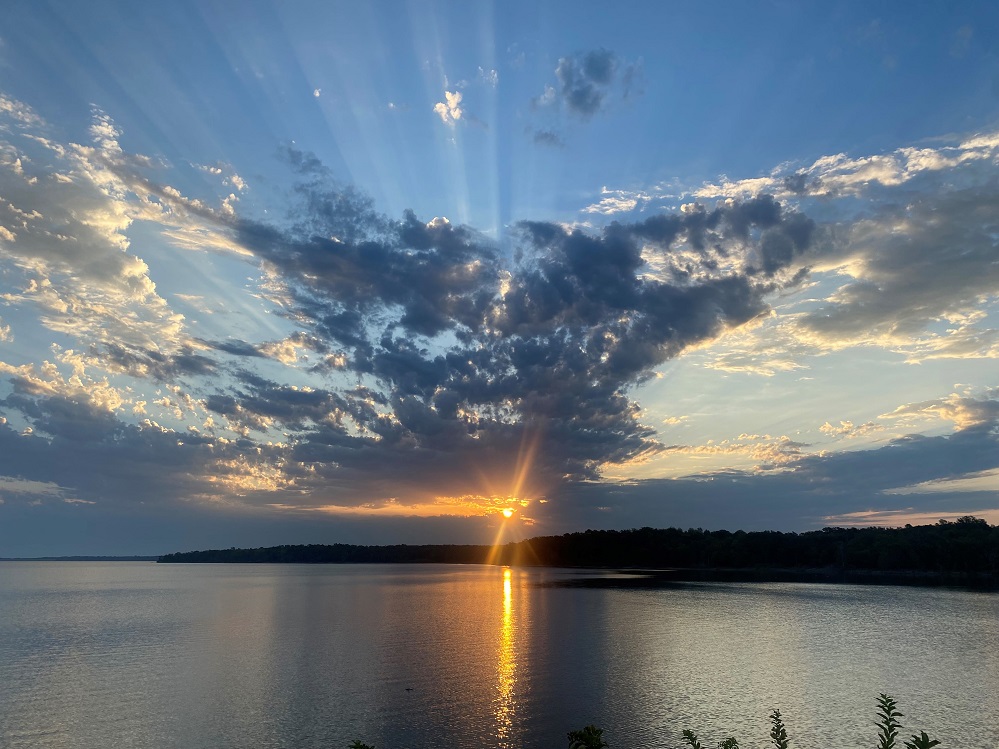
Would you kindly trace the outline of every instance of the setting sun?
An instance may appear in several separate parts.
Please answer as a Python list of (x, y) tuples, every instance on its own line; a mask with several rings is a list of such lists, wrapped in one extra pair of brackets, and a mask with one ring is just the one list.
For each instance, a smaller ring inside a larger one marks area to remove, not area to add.
[(506, 518), (510, 518), (514, 515), (514, 510), (511, 508), (506, 508), (502, 510), (502, 515)]

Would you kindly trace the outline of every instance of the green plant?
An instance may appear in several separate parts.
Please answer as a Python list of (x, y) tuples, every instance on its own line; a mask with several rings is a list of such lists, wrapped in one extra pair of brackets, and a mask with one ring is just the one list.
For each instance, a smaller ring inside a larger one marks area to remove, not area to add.
[(896, 708), (896, 701), (889, 695), (881, 693), (877, 700), (877, 705), (879, 736), (878, 749), (893, 749), (896, 745), (895, 740), (902, 725), (897, 719), (904, 716)]
[[(682, 733), (684, 741), (693, 749), (703, 749), (702, 743), (701, 745), (696, 734), (689, 730), (684, 730)], [(718, 749), (739, 749), (738, 741), (733, 737), (729, 737), (718, 744)]]
[(699, 743), (697, 735), (689, 730), (684, 730), (682, 734), (684, 741), (693, 749), (703, 749), (701, 744)]
[(374, 749), (374, 747), (366, 744), (356, 739), (349, 745), (348, 749)]
[(567, 735), (569, 742), (569, 749), (600, 749), (609, 746), (602, 738), (603, 730), (593, 725), (589, 725), (581, 729), (573, 731), (569, 731)]
[(788, 749), (789, 741), (788, 736), (781, 718), (780, 710), (775, 709), (770, 717), (772, 725), (770, 736), (776, 749)]
[(931, 749), (941, 743), (939, 740), (931, 740), (923, 730), (918, 737), (915, 733), (912, 737), (912, 741), (905, 741), (904, 744), (907, 749)]

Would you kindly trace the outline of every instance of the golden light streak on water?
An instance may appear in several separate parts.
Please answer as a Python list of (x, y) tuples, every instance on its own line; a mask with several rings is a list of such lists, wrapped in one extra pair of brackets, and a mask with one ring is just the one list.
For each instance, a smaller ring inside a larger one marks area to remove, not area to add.
[(511, 569), (506, 567), (503, 572), (503, 605), (497, 663), (498, 693), (495, 701), (498, 747), (513, 747), (512, 736), (516, 708), (517, 658), (515, 636), (515, 623), (513, 613)]

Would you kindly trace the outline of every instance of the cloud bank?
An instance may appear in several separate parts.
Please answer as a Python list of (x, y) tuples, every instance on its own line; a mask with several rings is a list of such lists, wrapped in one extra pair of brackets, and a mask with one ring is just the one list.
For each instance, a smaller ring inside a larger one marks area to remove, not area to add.
[[(694, 501), (746, 518), (757, 499), (773, 491), (771, 511), (817, 522), (891, 501), (888, 490), (994, 469), (998, 465), (996, 393), (901, 406), (894, 419), (947, 413), (956, 431), (947, 437), (895, 436), (876, 449), (824, 455), (787, 436), (706, 446), (665, 444), (633, 393), (665, 364), (690, 351), (735, 341), (710, 364), (729, 372), (793, 372), (804, 354), (875, 345), (917, 357), (995, 356), (997, 336), (986, 318), (999, 290), (993, 184), (974, 175), (995, 146), (988, 138), (970, 139), (952, 151), (905, 153), (905, 163), (839, 159), (747, 188), (704, 188), (687, 203), (586, 229), (545, 221), (517, 222), (501, 243), (441, 217), (385, 216), (361, 192), (336, 180), (314, 154), (286, 147), (282, 159), (293, 180), (286, 205), (268, 214), (240, 210), (246, 183), (230, 169), (209, 172), (236, 189), (211, 199), (193, 197), (166, 182), (167, 167), (126, 150), (111, 118), (95, 111), (89, 144), (58, 143), (31, 108), (5, 97), (0, 102), (0, 262), (5, 273), (0, 341), (17, 340), (22, 329), (51, 336), (48, 358), (31, 362), (0, 355), (0, 490), (5, 510), (32, 505), (134, 512), (144, 504), (186, 512), (223, 508), (250, 518), (279, 515), (491, 517), (513, 502), (524, 517), (553, 530), (584, 522), (622, 524), (676, 513)], [(151, 231), (173, 252), (196, 249), (251, 273), (251, 298), (264, 309), (278, 334), (220, 336), (174, 309), (204, 296), (160, 292), (138, 239)], [(626, 73), (614, 54), (602, 50), (559, 61), (557, 96), (581, 119), (594, 116)], [(760, 470), (666, 482), (601, 482), (608, 468), (693, 452), (739, 454), (758, 462)], [(814, 219), (816, 200), (908, 189), (946, 173), (952, 186), (895, 200), (880, 199), (856, 214)], [(777, 296), (820, 282), (831, 290), (802, 309), (775, 310)], [(870, 437), (878, 424), (822, 426), (830, 438)], [(461, 118), (459, 92), (434, 108), (447, 125)], [(616, 194), (600, 203), (606, 216), (629, 200)], [(652, 206), (651, 192), (627, 209)]]

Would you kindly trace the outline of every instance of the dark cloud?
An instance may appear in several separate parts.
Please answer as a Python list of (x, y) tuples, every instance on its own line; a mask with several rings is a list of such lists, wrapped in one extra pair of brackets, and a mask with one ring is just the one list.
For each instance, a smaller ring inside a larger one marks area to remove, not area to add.
[[(513, 262), (491, 239), (441, 218), (422, 220), (409, 210), (396, 220), (377, 213), (368, 197), (335, 181), (315, 156), (289, 148), (283, 155), (299, 179), (291, 193), (294, 203), (283, 222), (267, 222), (198, 208), (198, 216), (257, 258), (273, 282), (273, 295), (298, 331), (280, 341), (198, 340), (166, 352), (121, 341), (99, 343), (89, 354), (110, 372), (170, 384), (187, 377), (193, 394), (169, 413), (196, 414), (200, 425), (182, 433), (155, 424), (129, 425), (119, 417), (124, 404), (90, 402), (77, 391), (48, 396), (19, 382), (2, 406), (36, 431), (24, 443), (37, 453), (26, 465), (58, 460), (67, 470), (43, 479), (34, 468), (30, 478), (75, 487), (90, 501), (120, 502), (140, 484), (152, 497), (241, 495), (247, 505), (359, 505), (398, 496), (403, 504), (450, 496), (510, 492), (511, 476), (528, 462), (521, 494), (539, 496), (567, 481), (597, 479), (603, 465), (640, 459), (662, 449), (628, 392), (674, 356), (768, 312), (765, 296), (781, 285), (783, 269), (810, 247), (812, 223), (768, 196), (711, 207), (696, 205), (631, 224), (614, 223), (599, 231), (582, 231), (543, 221), (518, 224), (511, 235)], [(600, 107), (605, 89), (621, 76), (621, 65), (611, 53), (598, 51), (564, 63), (560, 77), (575, 108)], [(294, 386), (251, 371), (257, 358), (296, 366), (302, 349), (320, 356), (308, 368), (324, 377), (323, 386)], [(127, 460), (131, 485), (96, 470), (94, 481), (70, 477), (88, 465), (116, 465)], [(0, 474), (27, 475), (4, 460)], [(238, 357), (224, 370), (213, 356)], [(149, 193), (171, 198), (171, 191), (148, 185)], [(158, 461), (166, 472), (151, 476)]]
[(387, 306), (403, 311), (399, 324), (416, 333), (432, 336), (447, 330), (477, 326), (497, 287), (495, 250), (472, 230), (439, 220), (423, 224), (409, 211), (400, 222), (392, 222), (372, 211), (370, 201), (350, 189), (320, 179), (299, 184), (296, 190), (302, 201), (292, 215), (294, 223), (288, 232), (252, 221), (239, 221), (236, 226), (239, 241), (269, 263), (294, 287), (299, 303), (321, 322), (326, 333), (343, 343), (357, 346), (365, 336), (363, 328), (372, 309)]
[[(538, 486), (550, 486), (566, 477), (596, 479), (601, 465), (634, 459), (661, 449), (625, 391), (672, 356), (768, 312), (764, 296), (775, 288), (775, 276), (810, 245), (812, 222), (767, 196), (654, 217), (638, 224), (613, 224), (599, 232), (583, 232), (544, 222), (520, 223), (514, 238), (519, 263), (509, 268), (493, 244), (470, 230), (440, 220), (422, 221), (409, 211), (397, 222), (374, 213), (366, 199), (325, 180), (307, 180), (296, 189), (303, 207), (293, 212), (287, 228), (242, 221), (235, 225), (238, 239), (279, 273), (299, 321), (311, 320), (313, 335), (344, 352), (343, 371), (369, 382), (363, 394), (326, 391), (299, 392), (245, 375), (240, 386), (207, 398), (208, 408), (252, 429), (271, 423), (295, 431), (294, 459), (328, 482), (352, 476), (370, 485), (370, 468), (379, 464), (382, 484), (429, 481), (455, 463), (478, 465), (483, 473), (509, 471), (525, 441), (541, 440), (533, 470)], [(610, 74), (609, 60), (592, 59), (586, 69), (600, 80)], [(647, 251), (664, 270), (659, 276), (646, 273)], [(463, 480), (448, 479), (459, 492)]]
[(561, 96), (571, 111), (584, 118), (589, 118), (600, 109), (616, 68), (617, 61), (613, 53), (603, 49), (598, 49), (574, 58), (565, 57), (560, 59), (556, 71)]
[(265, 355), (260, 351), (259, 346), (239, 339), (230, 339), (223, 341), (200, 341), (213, 349), (236, 356), (245, 357), (262, 357)]
[[(135, 377), (152, 379), (162, 382), (171, 382), (181, 376), (209, 376), (216, 373), (216, 362), (187, 346), (182, 346), (178, 352), (173, 354), (165, 354), (150, 348), (131, 346), (121, 343), (105, 343), (90, 347), (90, 357), (100, 360), (105, 368), (112, 372), (128, 374)], [(224, 351), (228, 349), (218, 347)]]
[(556, 100), (562, 102), (571, 113), (586, 120), (605, 108), (609, 98), (618, 92), (622, 98), (627, 98), (634, 93), (639, 69), (636, 64), (626, 64), (609, 50), (599, 48), (578, 55), (560, 58), (555, 71), (558, 87), (546, 89), (546, 93), (534, 100), (535, 106), (544, 106)]
[(796, 195), (805, 195), (809, 186), (809, 180), (808, 175), (799, 172), (785, 176), (783, 183), (786, 190)]
[(784, 466), (780, 472), (762, 473), (724, 471), (693, 478), (641, 480), (619, 483), (567, 483), (559, 486), (545, 506), (551, 522), (557, 525), (571, 517), (575, 527), (629, 528), (644, 525), (760, 530), (807, 530), (836, 523), (826, 518), (870, 511), (947, 515), (997, 509), (995, 492), (945, 491), (894, 493), (896, 489), (999, 469), (999, 421), (994, 418), (946, 436), (932, 437), (913, 435), (893, 440), (884, 446), (873, 449), (807, 456)]
[(175, 504), (189, 497), (209, 492), (216, 459), (227, 453), (235, 457), (238, 446), (221, 444), (211, 447), (207, 438), (192, 433), (179, 433), (149, 424), (137, 426), (124, 423), (109, 412), (79, 401), (60, 396), (34, 397), (24, 394), (15, 394), (0, 402), (0, 408), (20, 411), (32, 421), (34, 433), (21, 435), (6, 424), (0, 424), (0, 448), (3, 475), (69, 487), (74, 495), (103, 506), (124, 507), (142, 504)]
[[(442, 219), (423, 221), (410, 211), (395, 221), (376, 212), (366, 197), (333, 181), (315, 157), (289, 150), (288, 159), (303, 178), (294, 191), (297, 203), (283, 224), (232, 218), (215, 219), (277, 279), (288, 315), (302, 329), (280, 342), (204, 341), (170, 355), (118, 342), (90, 351), (113, 371), (169, 383), (183, 376), (202, 379), (200, 407), (244, 436), (235, 439), (192, 430), (182, 433), (151, 423), (127, 425), (113, 409), (44, 390), (25, 378), (11, 378), (13, 391), (0, 405), (33, 428), (29, 435), (0, 423), (0, 474), (62, 487), (102, 508), (134, 506), (137, 487), (149, 504), (180, 507), (179, 498), (239, 496), (244, 510), (264, 513), (269, 505), (284, 504), (303, 512), (329, 504), (354, 507), (398, 498), (402, 505), (473, 494), (504, 494), (519, 466), (528, 466), (522, 496), (549, 496), (550, 503), (535, 506), (540, 527), (557, 532), (571, 525), (683, 524), (714, 510), (735, 527), (805, 527), (829, 514), (873, 507), (898, 508), (893, 488), (996, 467), (994, 411), (948, 438), (908, 437), (879, 450), (793, 458), (776, 474), (722, 473), (700, 480), (594, 484), (605, 465), (638, 460), (664, 450), (628, 392), (670, 358), (769, 312), (766, 296), (796, 278), (787, 276), (813, 250), (820, 230), (811, 219), (766, 195), (709, 206), (689, 203), (682, 210), (588, 232), (548, 222), (523, 222), (511, 234), (513, 263), (489, 239)], [(312, 368), (329, 376), (324, 387), (296, 387), (241, 368), (215, 380), (220, 367), (205, 351), (238, 356), (242, 367), (261, 357), (295, 362), (298, 348), (324, 358)], [(579, 67), (596, 82), (614, 74), (612, 59)], [(978, 243), (961, 242), (978, 260), (994, 246), (975, 234)], [(979, 210), (980, 200), (952, 202), (957, 215)], [(46, 506), (71, 496), (60, 489), (43, 498)]]
[(999, 239), (999, 227), (994, 208), (999, 197), (999, 187), (993, 184), (923, 196), (904, 205), (890, 204), (874, 215), (853, 223), (826, 256), (852, 260), (852, 275), (833, 298), (798, 321), (801, 331), (810, 339), (835, 345), (878, 338), (906, 342), (922, 337), (934, 321), (969, 310), (978, 300), (999, 291)]
[(541, 129), (532, 131), (532, 137), (535, 144), (556, 148), (561, 148), (565, 146), (565, 142), (559, 134), (552, 130)]
[[(7, 555), (44, 553), (54, 548), (66, 553), (152, 553), (223, 545), (252, 546), (289, 542), (489, 541), (490, 530), (486, 519), (350, 519), (313, 512), (284, 513), (182, 501), (213, 490), (207, 475), (218, 469), (217, 452), (230, 459), (251, 457), (258, 448), (248, 441), (229, 447), (202, 437), (111, 423), (107, 416), (58, 399), (38, 399), (36, 413), (53, 432), (25, 436), (0, 423), (0, 450), (10, 477), (73, 489), (39, 493), (33, 502), (17, 501), (8, 491), (0, 537)], [(537, 523), (532, 532), (560, 532), (591, 527), (626, 528), (644, 525), (741, 529), (805, 530), (829, 524), (826, 517), (869, 510), (949, 514), (994, 509), (995, 492), (946, 492), (894, 494), (896, 488), (999, 468), (999, 435), (993, 406), (971, 427), (943, 437), (908, 436), (874, 449), (804, 457), (774, 473), (721, 472), (689, 479), (612, 482), (565, 482), (551, 487), (547, 503), (531, 508)], [(497, 431), (475, 456), (460, 451), (447, 455), (417, 448), (393, 437), (390, 449), (373, 441), (345, 441), (341, 430), (319, 430), (293, 450), (295, 460), (319, 469), (310, 479), (300, 467), (301, 487), (321, 487), (326, 497), (366, 486), (362, 501), (402, 488), (398, 474), (386, 470), (386, 458), (400, 461), (411, 476), (410, 488), (426, 495), (430, 486), (443, 495), (466, 487), (453, 470), (456, 457), (485, 470), (504, 468), (516, 436), (512, 428), (504, 440)], [(447, 428), (416, 400), (397, 409), (401, 419), (421, 433)], [(255, 383), (275, 401), (292, 401), (286, 388), (263, 381)], [(327, 393), (289, 407), (310, 410)], [(268, 492), (259, 502), (280, 501), (281, 492)], [(52, 545), (39, 544), (38, 538), (59, 539)], [(76, 497), (98, 502), (93, 505), (75, 503)], [(115, 470), (92, 470), (103, 465)]]

